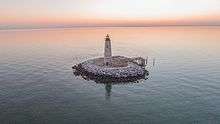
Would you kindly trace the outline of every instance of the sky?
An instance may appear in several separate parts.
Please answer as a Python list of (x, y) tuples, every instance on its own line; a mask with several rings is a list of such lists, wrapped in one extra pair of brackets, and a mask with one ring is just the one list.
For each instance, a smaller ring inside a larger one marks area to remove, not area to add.
[(220, 25), (220, 0), (0, 0), (0, 29), (21, 28), (31, 28), (54, 27), (63, 27), (86, 26), (149, 26), (184, 25)]

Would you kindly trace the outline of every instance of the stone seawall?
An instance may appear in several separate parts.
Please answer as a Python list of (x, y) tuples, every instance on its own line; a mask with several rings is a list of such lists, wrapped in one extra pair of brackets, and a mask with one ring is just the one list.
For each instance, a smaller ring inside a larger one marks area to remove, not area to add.
[(128, 62), (126, 67), (110, 67), (100, 66), (95, 63), (95, 59), (91, 59), (93, 60), (88, 60), (79, 64), (74, 66), (73, 69), (75, 69), (76, 72), (74, 73), (78, 73), (80, 75), (86, 76), (91, 79), (106, 81), (116, 82), (133, 81), (140, 79), (143, 79), (147, 74), (148, 76), (148, 71), (146, 71), (144, 67), (138, 65), (132, 62)]

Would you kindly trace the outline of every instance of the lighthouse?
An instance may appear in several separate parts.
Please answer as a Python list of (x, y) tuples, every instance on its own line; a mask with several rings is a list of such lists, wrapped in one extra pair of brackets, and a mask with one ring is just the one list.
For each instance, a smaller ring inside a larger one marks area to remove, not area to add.
[(104, 53), (104, 65), (107, 66), (111, 66), (111, 59), (112, 55), (111, 46), (111, 41), (109, 36), (108, 33), (105, 39)]

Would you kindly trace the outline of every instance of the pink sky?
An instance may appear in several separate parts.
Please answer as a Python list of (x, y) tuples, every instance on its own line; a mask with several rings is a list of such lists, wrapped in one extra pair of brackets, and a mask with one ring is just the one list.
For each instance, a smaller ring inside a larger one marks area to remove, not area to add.
[(9, 28), (27, 28), (50, 27), (60, 27), (83, 26), (131, 26), (174, 25), (220, 25), (220, 0), (153, 0), (67, 0), (63, 1), (59, 0), (8, 0), (6, 1), (0, 1), (0, 9), (1, 7), (0, 16), (0, 29)]

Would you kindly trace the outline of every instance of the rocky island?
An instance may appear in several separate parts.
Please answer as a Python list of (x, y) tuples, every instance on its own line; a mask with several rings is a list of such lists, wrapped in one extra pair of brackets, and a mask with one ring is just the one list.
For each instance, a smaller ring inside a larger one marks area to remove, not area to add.
[(98, 82), (128, 82), (135, 81), (139, 79), (145, 79), (146, 75), (148, 75), (148, 71), (145, 69), (146, 61), (144, 58), (140, 57), (128, 58), (129, 57), (119, 56), (112, 56), (111, 45), (111, 41), (109, 35), (107, 35), (105, 39), (104, 57), (97, 58), (88, 60), (73, 66), (75, 76), (76, 75), (80, 75), (84, 78), (86, 79), (90, 79), (94, 80)]

